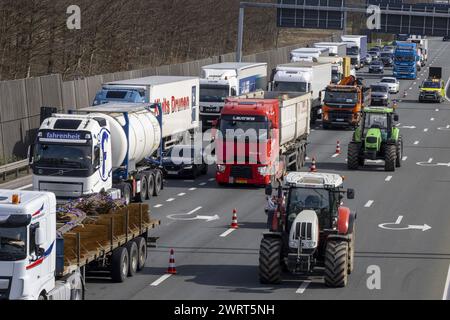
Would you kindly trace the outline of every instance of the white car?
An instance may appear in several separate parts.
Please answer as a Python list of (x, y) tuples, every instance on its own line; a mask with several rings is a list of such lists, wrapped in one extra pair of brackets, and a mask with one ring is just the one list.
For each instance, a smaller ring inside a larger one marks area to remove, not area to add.
[(398, 93), (399, 91), (399, 82), (396, 78), (392, 77), (383, 77), (380, 82), (386, 84), (389, 88), (389, 92), (392, 93)]

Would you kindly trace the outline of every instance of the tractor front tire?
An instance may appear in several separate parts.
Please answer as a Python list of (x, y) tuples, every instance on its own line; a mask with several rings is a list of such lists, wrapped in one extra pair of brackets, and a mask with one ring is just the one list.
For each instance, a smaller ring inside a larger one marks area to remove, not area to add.
[(351, 141), (348, 147), (348, 163), (347, 163), (349, 171), (350, 170), (357, 170), (359, 166), (360, 162), (359, 157), (359, 144)]
[(402, 137), (400, 136), (397, 143), (396, 150), (397, 148), (396, 161), (396, 167), (399, 168), (400, 168), (402, 164), (403, 150), (403, 144)]
[(331, 240), (327, 244), (325, 255), (325, 276), (324, 278), (326, 286), (335, 288), (344, 287), (347, 285), (348, 279), (348, 254), (349, 252), (348, 243), (344, 241), (338, 241)]
[(273, 238), (266, 238), (262, 239), (260, 247), (259, 264), (259, 276), (261, 284), (279, 284), (282, 279), (282, 269), (281, 259), (282, 243), (281, 239)]
[(393, 145), (388, 145), (386, 146), (385, 155), (385, 171), (390, 172), (391, 172), (395, 171), (397, 156), (397, 146), (392, 144)]

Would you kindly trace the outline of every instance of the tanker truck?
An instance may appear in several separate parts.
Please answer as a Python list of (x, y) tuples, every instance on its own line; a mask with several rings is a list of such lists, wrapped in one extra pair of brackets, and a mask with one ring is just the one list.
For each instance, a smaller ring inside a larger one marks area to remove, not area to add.
[(80, 114), (56, 114), (44, 120), (39, 129), (35, 143), (30, 147), (29, 160), (33, 174), (33, 190), (55, 193), (58, 199), (75, 198), (105, 191), (115, 198), (123, 197), (127, 203), (134, 201), (141, 202), (153, 196), (157, 196), (163, 188), (163, 172), (161, 164), (161, 156), (167, 143), (172, 142), (171, 137), (174, 132), (187, 132), (190, 128), (190, 121), (186, 122), (177, 116), (177, 109), (173, 114), (165, 115), (160, 104), (108, 104), (79, 110)]

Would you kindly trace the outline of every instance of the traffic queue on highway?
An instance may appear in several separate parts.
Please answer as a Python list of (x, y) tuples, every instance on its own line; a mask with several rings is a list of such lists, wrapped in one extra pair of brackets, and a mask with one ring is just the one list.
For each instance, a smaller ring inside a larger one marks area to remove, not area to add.
[[(291, 52), (291, 63), (283, 64), (268, 72), (266, 63), (221, 63), (203, 67), (201, 77), (158, 76), (105, 83), (96, 95), (92, 106), (65, 114), (50, 112), (42, 120), (35, 143), (30, 146), (29, 156), (34, 191), (0, 191), (0, 299), (80, 299), (84, 297), (86, 270), (108, 270), (114, 282), (122, 282), (144, 268), (147, 252), (146, 246), (152, 231), (160, 222), (150, 218), (147, 204), (170, 186), (169, 177), (197, 178), (213, 168), (219, 193), (221, 186), (248, 185), (265, 187), (267, 202), (267, 230), (263, 230), (259, 261), (259, 276), (261, 283), (280, 284), (284, 270), (294, 274), (308, 274), (318, 267), (328, 287), (345, 287), (354, 268), (356, 212), (342, 205), (343, 198), (354, 199), (355, 190), (343, 188), (344, 177), (338, 174), (317, 172), (314, 159), (307, 159), (307, 147), (312, 126), (319, 120), (324, 130), (349, 128), (353, 130), (347, 156), (348, 170), (355, 170), (367, 164), (367, 160), (382, 160), (386, 172), (402, 167), (403, 139), (398, 127), (397, 101), (390, 96), (400, 92), (399, 79), (416, 79), (418, 70), (427, 64), (428, 40), (415, 37), (383, 47), (374, 46), (368, 51), (367, 36), (342, 36), (341, 42), (320, 42), (309, 48), (300, 48)], [(434, 67), (421, 87), (419, 101), (443, 102), (445, 96), (442, 69)], [(105, 213), (86, 223), (93, 202), (105, 201)], [(360, 75), (363, 69), (380, 74), (380, 81), (368, 86)], [(305, 168), (307, 160), (311, 160), (311, 167)], [(338, 141), (336, 152), (341, 152)], [(392, 68), (391, 75), (385, 68)]]

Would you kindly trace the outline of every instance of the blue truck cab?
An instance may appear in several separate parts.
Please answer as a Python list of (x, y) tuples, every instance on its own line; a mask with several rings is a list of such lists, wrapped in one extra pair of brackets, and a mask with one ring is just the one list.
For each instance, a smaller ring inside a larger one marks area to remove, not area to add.
[(104, 104), (112, 102), (123, 103), (145, 103), (146, 93), (144, 88), (138, 88), (116, 87), (112, 88), (104, 87), (96, 94), (93, 104), (95, 106)]
[(417, 51), (417, 43), (404, 42), (396, 41), (396, 48), (394, 54), (394, 63), (393, 76), (399, 79), (411, 79), (415, 80), (417, 77), (417, 62), (420, 58)]

